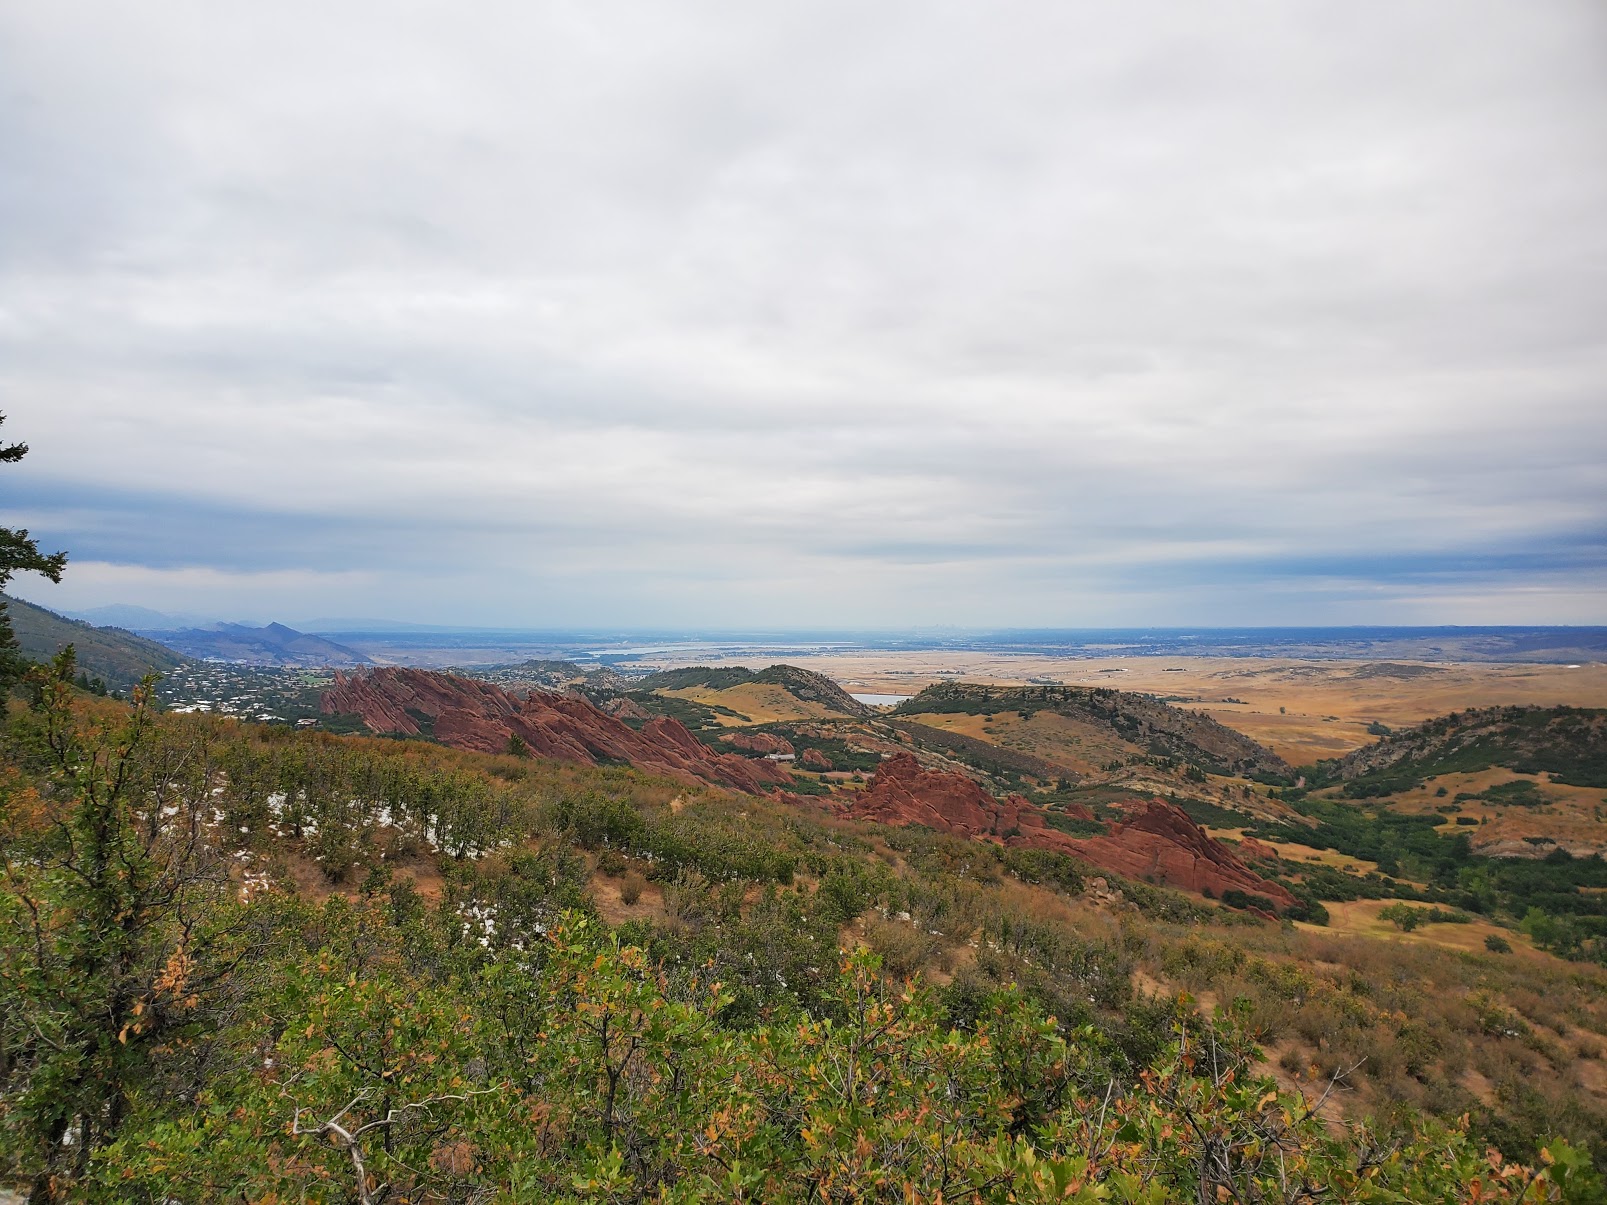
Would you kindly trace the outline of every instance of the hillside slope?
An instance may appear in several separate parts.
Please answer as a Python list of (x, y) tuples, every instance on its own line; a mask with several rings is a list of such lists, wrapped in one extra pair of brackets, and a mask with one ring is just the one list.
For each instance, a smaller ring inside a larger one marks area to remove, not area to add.
[(7, 597), (7, 608), (24, 657), (37, 662), (46, 662), (71, 642), (74, 647), (80, 669), (91, 679), (99, 678), (109, 689), (126, 690), (147, 674), (168, 672), (185, 664), (186, 659), (170, 648), (122, 629), (97, 627), (18, 599)]
[(795, 666), (776, 664), (756, 672), (742, 667), (716, 668), (704, 666), (663, 671), (650, 675), (637, 684), (639, 688), (652, 691), (677, 691), (703, 687), (715, 692), (751, 685), (775, 685), (801, 702), (817, 705), (832, 713), (855, 717), (871, 716), (873, 709), (855, 699), (828, 677)]
[(1122, 741), (1156, 755), (1176, 758), (1213, 773), (1289, 779), (1294, 770), (1281, 758), (1253, 740), (1200, 713), (1173, 706), (1150, 695), (1100, 688), (1088, 689), (1064, 686), (998, 687), (956, 682), (931, 685), (893, 711), (899, 717), (952, 714), (991, 714), (1014, 712), (1026, 718), (1045, 711), (1108, 732)]
[(1607, 788), (1607, 709), (1498, 707), (1454, 713), (1385, 737), (1336, 761), (1322, 764), (1327, 776), (1348, 782), (1373, 782), (1381, 788), (1437, 775), (1502, 767), (1523, 774), (1548, 773), (1554, 782), (1583, 787)]

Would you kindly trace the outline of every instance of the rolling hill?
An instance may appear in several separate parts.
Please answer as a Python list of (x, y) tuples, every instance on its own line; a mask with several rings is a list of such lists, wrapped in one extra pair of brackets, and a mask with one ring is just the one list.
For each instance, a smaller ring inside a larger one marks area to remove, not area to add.
[(711, 702), (702, 695), (711, 691), (717, 694), (746, 686), (777, 686), (802, 704), (811, 705), (825, 714), (864, 717), (874, 712), (826, 676), (801, 669), (795, 665), (772, 665), (762, 670), (750, 670), (739, 665), (729, 668), (711, 668), (707, 665), (695, 665), (684, 670), (665, 670), (649, 675), (637, 684), (640, 689), (663, 692), (676, 691), (698, 692), (697, 702)]
[(1094, 735), (1104, 735), (1155, 756), (1174, 758), (1212, 773), (1292, 781), (1293, 768), (1264, 746), (1203, 714), (1174, 706), (1153, 696), (1104, 688), (1087, 689), (1063, 686), (997, 687), (955, 682), (932, 685), (896, 708), (892, 715), (909, 718), (954, 715), (993, 716), (1011, 712), (1024, 721), (1045, 713), (1061, 718)]
[(1560, 707), (1494, 707), (1454, 713), (1387, 736), (1334, 762), (1324, 763), (1329, 776), (1346, 781), (1349, 794), (1385, 794), (1401, 784), (1448, 773), (1477, 771), (1500, 767), (1522, 774), (1548, 773), (1552, 781), (1575, 786), (1607, 788), (1607, 709)]

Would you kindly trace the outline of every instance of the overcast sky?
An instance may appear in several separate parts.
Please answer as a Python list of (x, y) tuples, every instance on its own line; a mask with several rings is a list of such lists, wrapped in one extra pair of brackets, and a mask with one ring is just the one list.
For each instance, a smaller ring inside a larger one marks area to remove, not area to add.
[(126, 603), (260, 620), (337, 615), (488, 625), (801, 626), (1607, 622), (1607, 7), (1596, 0), (920, 3), (443, 3), (0, 0), (0, 409), (32, 454), (0, 475), (0, 518), (72, 556), (62, 585), (16, 579), (17, 593), (58, 609)]

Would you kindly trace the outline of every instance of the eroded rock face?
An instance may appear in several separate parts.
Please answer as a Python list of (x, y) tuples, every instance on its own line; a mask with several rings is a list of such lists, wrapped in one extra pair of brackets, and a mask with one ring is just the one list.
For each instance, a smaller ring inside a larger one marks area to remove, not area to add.
[(600, 704), (600, 709), (617, 719), (645, 721), (651, 718), (651, 714), (632, 700), (623, 696), (615, 696)]
[(799, 765), (809, 769), (823, 771), (830, 771), (834, 769), (834, 763), (825, 753), (816, 748), (805, 749), (799, 760)]
[(791, 781), (786, 771), (768, 762), (712, 752), (674, 719), (654, 717), (637, 732), (578, 696), (532, 691), (524, 700), (489, 684), (452, 675), (407, 668), (385, 667), (368, 673), (337, 676), (336, 686), (325, 692), (319, 704), (323, 714), (356, 714), (373, 731), (430, 736), (453, 747), (488, 753), (506, 752), (512, 736), (521, 738), (532, 755), (591, 765), (603, 760), (625, 762), (641, 770), (688, 783), (711, 783), (761, 795)]
[(1125, 823), (1114, 826), (1109, 835), (1075, 839), (1073, 852), (1094, 864), (1131, 878), (1153, 881), (1203, 895), (1207, 890), (1217, 898), (1232, 888), (1269, 899), (1281, 909), (1295, 905), (1295, 899), (1285, 888), (1264, 879), (1247, 868), (1227, 847), (1211, 838), (1179, 808), (1158, 799), (1150, 801), (1144, 811)]
[[(1267, 898), (1280, 908), (1296, 903), (1286, 889), (1265, 880), (1244, 866), (1227, 847), (1212, 839), (1178, 807), (1153, 799), (1129, 821), (1114, 826), (1108, 835), (1075, 838), (1048, 826), (1043, 810), (1017, 794), (1000, 802), (963, 774), (922, 769), (911, 754), (899, 754), (882, 763), (869, 785), (846, 806), (847, 816), (896, 825), (918, 824), (969, 838), (1058, 850), (1130, 878), (1150, 881), (1200, 894), (1208, 891), (1218, 897), (1231, 888)], [(1082, 809), (1082, 818), (1094, 818)]]
[(790, 742), (774, 733), (739, 731), (722, 735), (719, 740), (738, 749), (761, 754), (774, 754), (793, 755), (796, 751)]
[(1245, 836), (1240, 839), (1237, 850), (1237, 854), (1241, 861), (1249, 862), (1258, 861), (1275, 861), (1278, 857), (1277, 851), (1252, 837)]
[[(1038, 813), (1038, 809), (1016, 794), (1001, 802), (982, 790), (974, 781), (958, 773), (924, 770), (912, 754), (900, 753), (882, 762), (866, 788), (858, 793), (847, 806), (848, 816), (894, 825), (917, 824), (966, 837), (1002, 839), (1020, 829), (1023, 812)], [(1042, 826), (1041, 817), (1035, 817), (1038, 827)]]

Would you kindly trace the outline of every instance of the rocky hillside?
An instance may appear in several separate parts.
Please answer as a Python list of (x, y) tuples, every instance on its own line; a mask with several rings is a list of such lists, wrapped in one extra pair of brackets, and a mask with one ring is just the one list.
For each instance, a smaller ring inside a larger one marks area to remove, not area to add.
[(1203, 714), (1165, 703), (1151, 695), (1100, 688), (1088, 689), (1060, 686), (1000, 687), (962, 683), (941, 683), (928, 687), (896, 709), (894, 715), (914, 717), (924, 714), (1018, 712), (1025, 716), (1044, 710), (1105, 726), (1113, 735), (1154, 755), (1177, 758), (1210, 772), (1277, 779), (1291, 779), (1294, 770), (1281, 758), (1253, 740)]
[(164, 673), (184, 665), (185, 658), (163, 645), (119, 628), (96, 627), (9, 596), (5, 602), (23, 655), (31, 661), (47, 662), (69, 644), (73, 644), (80, 669), (91, 679), (100, 679), (108, 689), (125, 690), (149, 673)]
[(364, 674), (337, 674), (336, 685), (324, 693), (319, 706), (324, 715), (356, 715), (371, 731), (426, 737), (457, 748), (490, 753), (517, 751), (579, 764), (623, 763), (652, 774), (687, 782), (721, 785), (752, 793), (765, 793), (790, 782), (790, 775), (772, 762), (713, 752), (673, 718), (655, 717), (635, 730), (581, 697), (533, 691), (524, 699), (487, 683), (443, 673), (387, 666)]
[[(972, 839), (1055, 850), (1075, 856), (1113, 873), (1219, 898), (1235, 890), (1285, 909), (1297, 902), (1287, 890), (1250, 871), (1227, 847), (1209, 837), (1180, 809), (1157, 799), (1135, 806), (1133, 818), (1110, 826), (1108, 833), (1073, 836), (1055, 827), (1056, 817), (1017, 794), (998, 801), (965, 775), (923, 769), (912, 754), (898, 754), (883, 763), (867, 787), (844, 806), (845, 816), (895, 825), (915, 824)], [(1092, 820), (1092, 814), (1082, 809), (1066, 814), (1085, 823)]]
[(1499, 766), (1523, 774), (1549, 773), (1552, 781), (1581, 787), (1607, 787), (1607, 709), (1496, 707), (1454, 713), (1390, 735), (1321, 767), (1325, 778), (1374, 787), (1381, 795), (1440, 774), (1473, 772)]
[(819, 705), (837, 714), (858, 717), (873, 715), (873, 709), (855, 699), (828, 677), (794, 666), (778, 664), (756, 672), (742, 667), (716, 668), (704, 666), (662, 671), (651, 675), (637, 683), (640, 690), (667, 691), (703, 687), (719, 691), (745, 685), (777, 685), (801, 701)]

